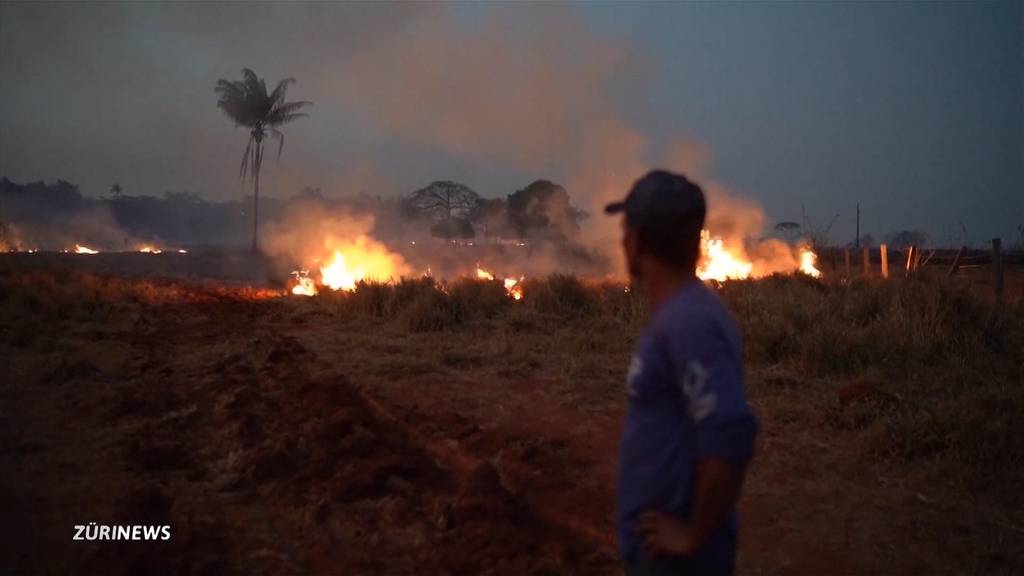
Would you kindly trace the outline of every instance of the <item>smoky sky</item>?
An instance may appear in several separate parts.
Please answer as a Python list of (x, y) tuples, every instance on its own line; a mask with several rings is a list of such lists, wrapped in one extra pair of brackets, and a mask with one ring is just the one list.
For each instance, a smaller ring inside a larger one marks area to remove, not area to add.
[(15, 181), (69, 179), (90, 195), (102, 195), (117, 181), (128, 195), (188, 190), (219, 201), (243, 195), (237, 172), (246, 136), (215, 107), (217, 78), (238, 78), (247, 66), (270, 81), (294, 76), (289, 99), (312, 100), (311, 117), (288, 126), (281, 160), (268, 153), (264, 169), (265, 193), (286, 196), (311, 186), (333, 195), (402, 193), (438, 179), (459, 180), (488, 196), (505, 195), (539, 177), (559, 181), (589, 210), (620, 193), (645, 169), (658, 165), (683, 169), (762, 205), (769, 221), (799, 220), (802, 206), (816, 225), (840, 215), (832, 236), (841, 243), (853, 237), (854, 205), (861, 203), (864, 232), (925, 229), (937, 244), (959, 240), (962, 221), (971, 240), (1018, 236), (1024, 223), (1024, 11), (1020, 2), (922, 3), (599, 3), (589, 4), (291, 3), (2, 3), (0, 13), (0, 172)]

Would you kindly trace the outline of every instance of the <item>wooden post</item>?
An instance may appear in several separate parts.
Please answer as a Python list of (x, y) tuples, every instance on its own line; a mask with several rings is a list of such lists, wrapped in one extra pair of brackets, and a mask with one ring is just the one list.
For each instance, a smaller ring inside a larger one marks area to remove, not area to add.
[(967, 247), (965, 246), (961, 246), (958, 251), (950, 268), (947, 274), (947, 277), (951, 277), (959, 270), (960, 262), (966, 251)]
[(870, 258), (869, 247), (864, 245), (863, 250), (863, 267), (864, 275), (870, 276), (871, 272)]
[(905, 271), (906, 277), (909, 277), (913, 271), (913, 264), (916, 246), (912, 245), (907, 247), (907, 255), (905, 267)]
[(992, 241), (992, 260), (994, 279), (994, 286), (995, 296), (997, 304), (1002, 303), (1003, 289), (1003, 266), (1001, 250), (1001, 238), (994, 238)]
[(887, 250), (887, 246), (881, 243), (880, 248), (881, 274), (884, 279), (888, 279), (889, 275), (888, 265)]
[(860, 208), (859, 203), (856, 206), (856, 233), (854, 247), (859, 247), (860, 237)]
[(848, 279), (851, 275), (851, 268), (850, 251), (849, 247), (844, 249), (845, 265), (845, 275)]

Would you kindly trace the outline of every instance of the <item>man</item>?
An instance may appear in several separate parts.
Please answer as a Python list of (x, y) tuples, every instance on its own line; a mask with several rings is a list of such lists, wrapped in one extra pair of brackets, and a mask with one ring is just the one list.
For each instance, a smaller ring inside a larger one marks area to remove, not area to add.
[(638, 281), (650, 301), (653, 315), (639, 340), (627, 377), (628, 402), (621, 447), (618, 484), (618, 525), (620, 546), (627, 574), (733, 574), (737, 528), (736, 507), (747, 464), (751, 458), (758, 424), (746, 403), (743, 388), (742, 343), (737, 325), (719, 298), (695, 276), (706, 206), (702, 189), (681, 175), (655, 170), (636, 182), (624, 201), (606, 206), (607, 214), (624, 213), (624, 248), (630, 275)]

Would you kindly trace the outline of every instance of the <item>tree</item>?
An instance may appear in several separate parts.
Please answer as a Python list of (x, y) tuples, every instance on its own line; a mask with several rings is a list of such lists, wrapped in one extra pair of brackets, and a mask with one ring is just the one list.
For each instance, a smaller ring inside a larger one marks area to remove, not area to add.
[(116, 181), (110, 188), (111, 193), (114, 198), (118, 198), (122, 194), (123, 190), (122, 186)]
[(848, 248), (852, 248), (869, 247), (875, 246), (877, 243), (872, 234), (868, 233), (864, 233), (859, 239), (849, 242), (847, 245)]
[(190, 204), (201, 204), (203, 201), (199, 195), (190, 191), (168, 191), (163, 192), (163, 198), (169, 202), (173, 203)]
[(431, 227), (431, 234), (436, 237), (443, 238), (447, 240), (460, 239), (471, 239), (476, 235), (471, 222), (467, 219), (463, 218), (454, 217), (440, 220)]
[(425, 187), (411, 193), (408, 199), (408, 204), (413, 210), (431, 217), (436, 220), (448, 220), (454, 218), (467, 218), (479, 201), (479, 196), (474, 190), (463, 184), (451, 181), (435, 181)]
[(324, 201), (325, 199), (324, 195), (319, 187), (314, 188), (308, 186), (301, 189), (295, 197), (295, 199)]
[(913, 230), (903, 230), (897, 232), (891, 233), (886, 236), (886, 242), (889, 248), (898, 249), (903, 249), (912, 246), (922, 247), (927, 241), (927, 236), (923, 231)]
[(814, 225), (806, 212), (803, 205), (801, 205), (801, 211), (803, 222), (803, 236), (811, 246), (818, 247), (826, 247), (831, 245), (829, 235), (834, 225), (840, 216), (838, 213), (832, 217), (826, 226), (820, 228)]
[(778, 223), (774, 226), (774, 230), (785, 236), (790, 242), (800, 237), (801, 233), (801, 225), (798, 223), (790, 221), (784, 221)]
[(531, 236), (554, 241), (563, 242), (576, 234), (579, 230), (579, 222), (587, 217), (586, 213), (573, 206), (566, 190), (561, 186), (546, 180), (538, 180), (508, 196), (507, 205), (509, 221), (521, 237)]
[(507, 201), (503, 198), (481, 198), (470, 213), (469, 218), (470, 221), (477, 224), (483, 228), (484, 236), (489, 237), (497, 235), (502, 235), (508, 227)]
[(269, 136), (278, 139), (278, 158), (283, 148), (284, 136), (277, 128), (307, 115), (298, 111), (311, 103), (306, 101), (286, 102), (285, 98), (288, 87), (296, 81), (293, 77), (280, 80), (273, 91), (268, 94), (265, 81), (261, 79), (251, 70), (246, 67), (241, 81), (218, 80), (214, 91), (220, 95), (217, 104), (237, 125), (249, 129), (249, 138), (241, 161), (240, 176), (244, 180), (250, 173), (253, 181), (253, 228), (252, 251), (259, 251), (258, 217), (259, 207), (259, 175), (262, 164), (264, 140)]
[(457, 238), (471, 238), (475, 235), (469, 218), (480, 201), (479, 195), (466, 185), (451, 181), (435, 181), (425, 187), (413, 192), (404, 200), (404, 211), (412, 217), (426, 217), (434, 221), (431, 230), (432, 235), (450, 240)]

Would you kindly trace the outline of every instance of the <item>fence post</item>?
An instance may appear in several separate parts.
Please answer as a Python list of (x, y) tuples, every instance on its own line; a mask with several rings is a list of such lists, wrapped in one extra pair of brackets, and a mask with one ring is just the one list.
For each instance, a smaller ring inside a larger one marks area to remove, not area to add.
[(960, 262), (966, 251), (966, 246), (961, 246), (955, 256), (953, 263), (948, 271), (947, 276), (951, 278), (958, 270), (960, 265)]
[(871, 272), (870, 258), (869, 247), (864, 245), (863, 250), (863, 270), (865, 276), (870, 276)]
[(887, 244), (881, 244), (880, 247), (881, 274), (884, 279), (888, 279), (889, 275), (888, 265), (887, 248)]
[(846, 278), (850, 278), (851, 274), (851, 265), (850, 252), (849, 247), (844, 248), (845, 268), (845, 274)]
[(1001, 250), (1001, 238), (994, 238), (992, 241), (992, 259), (994, 278), (994, 284), (995, 296), (997, 304), (1002, 303), (1003, 289), (1003, 266)]

